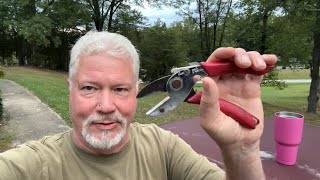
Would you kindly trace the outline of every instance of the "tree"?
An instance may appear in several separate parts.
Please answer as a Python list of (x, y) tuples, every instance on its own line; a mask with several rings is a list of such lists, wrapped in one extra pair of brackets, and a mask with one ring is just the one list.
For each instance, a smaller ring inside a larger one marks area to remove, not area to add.
[[(308, 31), (305, 36), (311, 41), (312, 45), (310, 46), (303, 47), (304, 50), (310, 53), (309, 57), (311, 57), (310, 65), (310, 69), (311, 81), (309, 93), (308, 98), (308, 103), (307, 112), (316, 113), (317, 111), (317, 103), (319, 100), (318, 93), (319, 89), (318, 89), (320, 81), (319, 75), (320, 59), (320, 2), (317, 0), (302, 1), (296, 0), (287, 0), (284, 7), (285, 10), (291, 18), (296, 18), (300, 20), (298, 23), (306, 30), (301, 33)], [(309, 60), (310, 58), (305, 58)]]
[(125, 0), (84, 0), (87, 4), (89, 8), (91, 11), (91, 16), (93, 20), (97, 31), (101, 31), (103, 30), (105, 21), (107, 21), (107, 29), (108, 31), (112, 31), (112, 25), (113, 17), (118, 8), (121, 6), (124, 1)]
[(69, 58), (69, 52), (71, 47), (80, 36), (84, 34), (92, 28), (92, 20), (88, 15), (90, 13), (86, 5), (78, 1), (63, 0), (59, 0), (54, 3), (50, 8), (50, 12), (47, 16), (52, 22), (52, 26), (50, 39), (50, 43), (48, 47), (43, 47), (38, 53), (42, 55), (42, 63), (44, 67), (52, 69), (68, 70)]
[(12, 40), (13, 39), (13, 35), (10, 24), (10, 16), (8, 16), (10, 10), (9, 6), (6, 1), (0, 1), (0, 38), (0, 51), (1, 55), (0, 55), (2, 62), (1, 64), (7, 64), (6, 62), (6, 58), (9, 57), (10, 57), (14, 50), (14, 44)]
[[(232, 0), (219, 0), (213, 1), (207, 0), (185, 1), (177, 0), (173, 0), (168, 2), (168, 4), (175, 7), (180, 9), (180, 14), (188, 18), (193, 19), (194, 23), (198, 25), (200, 33), (199, 34), (200, 42), (200, 46), (202, 53), (202, 59), (206, 59), (211, 53), (214, 50), (220, 45), (222, 45), (226, 23), (227, 23), (228, 17), (232, 9)], [(192, 3), (197, 4), (195, 9), (190, 8)]]
[(146, 81), (150, 81), (166, 75), (170, 74), (170, 70), (174, 67), (185, 65), (187, 64), (186, 60), (186, 56), (185, 45), (181, 40), (179, 33), (173, 29), (167, 29), (165, 23), (158, 21), (154, 26), (145, 28), (142, 33), (143, 34), (142, 41), (140, 46), (141, 64), (141, 76), (142, 80)]
[[(270, 17), (275, 16), (275, 15), (279, 9), (278, 8), (282, 6), (285, 1), (281, 0), (275, 0), (271, 1), (265, 0), (244, 0), (240, 2), (239, 3), (239, 7), (242, 8), (243, 13), (239, 13), (243, 15), (244, 15), (244, 22), (249, 21), (248, 23), (254, 27), (249, 27), (247, 23), (245, 27), (246, 29), (242, 31), (245, 31), (249, 34), (251, 34), (246, 31), (254, 28), (256, 30), (255, 34), (259, 32), (259, 36), (256, 36), (253, 42), (256, 46), (254, 48), (260, 52), (262, 54), (268, 53), (267, 41), (267, 37), (271, 36), (268, 32), (270, 28), (268, 24)], [(243, 41), (246, 38), (242, 38)]]
[(186, 61), (188, 62), (192, 62), (199, 61), (197, 62), (205, 61), (205, 59), (203, 59), (202, 51), (200, 47), (201, 40), (199, 38), (199, 27), (195, 24), (191, 18), (183, 18), (185, 19), (181, 22), (176, 22), (171, 25), (170, 29), (174, 29), (174, 31), (179, 32), (179, 38), (181, 38), (181, 40), (185, 45), (184, 49), (187, 53)]
[(314, 1), (313, 5), (315, 14), (315, 21), (313, 29), (313, 34), (314, 44), (312, 53), (311, 74), (311, 80), (312, 78), (308, 99), (308, 107), (307, 112), (311, 112), (316, 113), (317, 111), (317, 102), (319, 101), (319, 97), (317, 95), (319, 89), (318, 89), (320, 81), (319, 78), (320, 56), (320, 2), (318, 1)]
[(119, 10), (115, 15), (113, 31), (119, 33), (125, 36), (129, 39), (138, 47), (141, 40), (141, 30), (142, 30), (144, 25), (145, 25), (146, 18), (143, 17), (141, 13), (136, 10), (131, 9), (131, 7), (127, 5), (122, 5)]

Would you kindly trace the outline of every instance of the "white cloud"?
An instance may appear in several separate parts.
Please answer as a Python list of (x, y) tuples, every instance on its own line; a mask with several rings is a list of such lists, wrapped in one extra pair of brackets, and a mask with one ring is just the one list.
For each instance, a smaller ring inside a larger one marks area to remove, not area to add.
[(142, 13), (142, 15), (148, 18), (148, 21), (151, 25), (159, 19), (164, 22), (168, 25), (175, 21), (181, 21), (182, 19), (183, 18), (175, 13), (179, 10), (171, 7), (164, 7), (160, 9), (155, 8), (151, 8), (147, 3), (144, 3), (144, 7), (139, 7), (135, 6), (132, 8), (136, 9)]
[[(179, 10), (172, 7), (165, 6), (160, 9), (150, 7), (147, 1), (144, 1), (143, 3), (143, 7), (137, 6), (131, 6), (135, 9), (136, 9), (142, 13), (143, 15), (144, 16), (148, 18), (148, 23), (152, 25), (155, 22), (159, 19), (169, 25), (175, 21), (180, 21), (184, 19), (180, 15), (176, 15)], [(192, 1), (189, 7), (190, 9), (195, 10), (197, 7), (197, 3)], [(238, 2), (240, 0), (234, 0), (233, 3), (234, 4)]]

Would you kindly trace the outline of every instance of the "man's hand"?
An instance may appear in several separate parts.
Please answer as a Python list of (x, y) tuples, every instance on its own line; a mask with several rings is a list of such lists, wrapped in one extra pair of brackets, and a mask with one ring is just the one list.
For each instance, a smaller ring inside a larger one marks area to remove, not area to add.
[[(235, 162), (226, 162), (226, 160), (231, 161), (240, 161), (244, 163), (242, 158), (258, 160), (260, 161), (259, 152), (259, 141), (263, 131), (264, 117), (262, 103), (260, 97), (260, 84), (263, 77), (249, 74), (227, 74), (216, 77), (207, 77), (203, 79), (203, 92), (200, 107), (200, 122), (203, 129), (214, 139), (221, 149), (223, 154), (226, 166), (231, 163), (231, 167)], [(207, 61), (233, 61), (239, 68), (246, 68), (250, 67), (256, 71), (260, 71), (266, 68), (266, 65), (274, 65), (278, 58), (274, 55), (261, 55), (257, 52), (247, 52), (243, 49), (239, 48), (219, 48), (211, 54)], [(249, 129), (241, 125), (236, 121), (222, 112), (220, 110), (218, 99), (218, 97), (231, 102), (241, 107), (259, 119), (260, 122), (255, 129)], [(227, 168), (227, 175), (228, 173), (228, 166)]]

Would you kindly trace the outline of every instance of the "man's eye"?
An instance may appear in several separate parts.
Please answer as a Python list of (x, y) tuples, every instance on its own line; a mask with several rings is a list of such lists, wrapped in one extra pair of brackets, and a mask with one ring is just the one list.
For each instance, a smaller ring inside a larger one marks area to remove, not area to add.
[(125, 88), (115, 88), (114, 90), (116, 94), (120, 95), (121, 96), (128, 96), (129, 92), (130, 92), (129, 89)]
[(85, 86), (81, 88), (81, 90), (90, 91), (94, 90), (94, 87), (90, 86)]
[(117, 92), (121, 92), (125, 91), (125, 88), (115, 88), (116, 93)]

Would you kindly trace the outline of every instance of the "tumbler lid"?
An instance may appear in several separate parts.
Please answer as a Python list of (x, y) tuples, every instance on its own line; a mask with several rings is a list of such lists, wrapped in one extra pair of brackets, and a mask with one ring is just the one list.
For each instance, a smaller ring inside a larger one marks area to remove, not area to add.
[(302, 115), (298, 113), (292, 112), (282, 111), (280, 112), (276, 112), (275, 115), (279, 117), (288, 118), (292, 118), (294, 119), (299, 118), (303, 118), (303, 115)]

